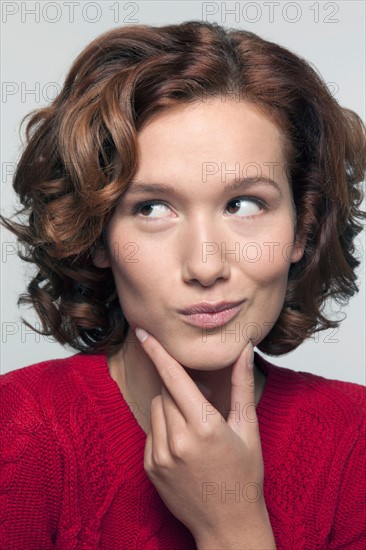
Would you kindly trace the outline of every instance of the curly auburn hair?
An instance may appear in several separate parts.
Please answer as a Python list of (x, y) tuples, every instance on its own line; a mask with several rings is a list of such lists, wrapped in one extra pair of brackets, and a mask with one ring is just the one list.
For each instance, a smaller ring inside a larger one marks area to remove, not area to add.
[(361, 221), (366, 215), (360, 208), (363, 196), (359, 183), (364, 179), (366, 168), (366, 134), (364, 124), (356, 113), (339, 105), (329, 92), (323, 80), (305, 60), (277, 44), (244, 30), (226, 29), (216, 23), (189, 21), (165, 26), (132, 25), (114, 29), (99, 36), (84, 49), (73, 63), (60, 93), (50, 105), (31, 112), (24, 119), (31, 117), (26, 127), (26, 145), (16, 169), (13, 185), (23, 207), (16, 213), (26, 215), (26, 221), (15, 223), (1, 216), (2, 223), (15, 234), (22, 245), (19, 257), (37, 266), (37, 273), (17, 302), (33, 304), (40, 318), (44, 334), (85, 353), (114, 352), (124, 343), (129, 326), (120, 306), (111, 269), (95, 267), (92, 254), (103, 242), (103, 232), (120, 198), (138, 167), (137, 134), (155, 115), (183, 104), (234, 93), (240, 99), (253, 103), (280, 126), (284, 136), (287, 169), (296, 212), (297, 234), (307, 238), (302, 260), (290, 266), (286, 297), (277, 322), (257, 347), (268, 355), (280, 355), (292, 351), (314, 332), (338, 326), (339, 322), (327, 318), (322, 307), (330, 296), (343, 305), (357, 290), (355, 269), (360, 263), (355, 254), (354, 238), (362, 229)]

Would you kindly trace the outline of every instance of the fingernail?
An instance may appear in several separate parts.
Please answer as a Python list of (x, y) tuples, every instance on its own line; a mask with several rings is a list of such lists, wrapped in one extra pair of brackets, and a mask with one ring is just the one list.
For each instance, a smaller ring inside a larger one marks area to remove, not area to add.
[(144, 329), (137, 327), (136, 326), (135, 331), (136, 336), (141, 343), (145, 341), (147, 339), (148, 335), (148, 334)]

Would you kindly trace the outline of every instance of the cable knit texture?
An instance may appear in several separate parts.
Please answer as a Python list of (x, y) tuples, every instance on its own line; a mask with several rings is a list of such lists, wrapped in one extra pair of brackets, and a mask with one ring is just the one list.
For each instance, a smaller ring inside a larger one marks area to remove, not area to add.
[[(50, 360), (10, 372), (0, 377), (1, 399), (1, 441), (0, 546), (1, 550), (175, 550), (196, 549), (195, 541), (186, 527), (170, 513), (144, 471), (143, 459), (146, 436), (133, 414), (133, 404), (128, 404), (109, 372), (106, 355), (76, 354), (65, 359)], [(267, 376), (266, 386), (257, 409), (265, 472), (264, 496), (278, 549), (291, 550), (366, 550), (366, 387), (357, 384), (333, 380), (273, 365), (256, 353), (255, 362)], [(235, 496), (227, 494), (226, 501)]]

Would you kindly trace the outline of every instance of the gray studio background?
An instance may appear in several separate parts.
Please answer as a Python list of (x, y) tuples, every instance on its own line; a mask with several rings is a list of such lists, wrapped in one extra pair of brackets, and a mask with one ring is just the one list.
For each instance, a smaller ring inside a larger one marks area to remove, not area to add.
[[(216, 21), (227, 27), (235, 27), (252, 31), (267, 39), (280, 43), (303, 57), (316, 67), (341, 105), (353, 109), (365, 120), (365, 3), (361, 1), (319, 2), (310, 1), (286, 2), (224, 2), (168, 1), (122, 2), (116, 1), (80, 2), (1, 2), (2, 49), (1, 62), (2, 95), (1, 102), (1, 167), (2, 171), (1, 188), (2, 213), (9, 216), (17, 205), (11, 186), (12, 172), (20, 152), (19, 124), (23, 116), (33, 109), (43, 106), (53, 99), (63, 83), (66, 72), (77, 55), (90, 41), (103, 32), (117, 26), (135, 23), (161, 25), (193, 19)], [(339, 328), (321, 333), (306, 342), (295, 351), (285, 356), (267, 359), (278, 365), (300, 371), (306, 371), (330, 378), (365, 384), (365, 231), (357, 237), (357, 244), (362, 260), (358, 273), (361, 284), (360, 292), (339, 315), (347, 316)], [(15, 302), (24, 289), (33, 267), (24, 264), (16, 255), (17, 246), (13, 235), (2, 228), (1, 264), (1, 373), (51, 358), (65, 357), (77, 352), (32, 332), (20, 322), (21, 314), (34, 323), (39, 322), (30, 309), (19, 310)]]

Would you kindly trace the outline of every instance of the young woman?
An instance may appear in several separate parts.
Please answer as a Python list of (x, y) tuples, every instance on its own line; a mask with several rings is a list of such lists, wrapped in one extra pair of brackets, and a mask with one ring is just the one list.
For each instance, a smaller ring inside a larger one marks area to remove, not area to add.
[(27, 145), (18, 165), (13, 185), (24, 207), (24, 222), (1, 221), (16, 234), (26, 251), (23, 257), (38, 267), (22, 301), (34, 305), (43, 323), (43, 331), (80, 352), (66, 359), (50, 360), (10, 372), (1, 378), (3, 424), (0, 547), (10, 549), (234, 549), (362, 549), (366, 548), (365, 387), (275, 366), (253, 351), (253, 347), (274, 356), (290, 352), (317, 331), (338, 325), (325, 316), (323, 306), (329, 298), (346, 301), (356, 290), (354, 238), (362, 229), (361, 189), (366, 167), (365, 127), (357, 114), (340, 106), (311, 67), (293, 53), (250, 32), (225, 29), (216, 24), (191, 21), (160, 27), (138, 25), (114, 29), (93, 41), (75, 60), (59, 96), (47, 107), (33, 113), (27, 128)]

